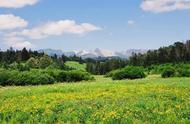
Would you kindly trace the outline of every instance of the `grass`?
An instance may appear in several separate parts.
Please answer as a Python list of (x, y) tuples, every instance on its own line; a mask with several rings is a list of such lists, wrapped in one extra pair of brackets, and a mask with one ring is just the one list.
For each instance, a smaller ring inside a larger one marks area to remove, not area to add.
[(0, 87), (0, 124), (10, 123), (14, 124), (21, 123), (50, 123), (48, 124), (57, 123), (93, 123), (126, 124), (152, 124), (161, 123), (165, 124), (169, 123), (172, 124), (179, 123), (186, 124), (190, 123), (190, 78), (175, 78), (163, 79), (156, 75), (155, 75), (139, 80), (134, 80), (112, 81), (111, 79), (100, 76), (96, 76), (96, 81), (65, 84), (59, 84), (40, 86), (12, 87)]
[(73, 69), (77, 70), (86, 71), (86, 64), (81, 64), (77, 62), (73, 61), (68, 61), (64, 64), (67, 66)]

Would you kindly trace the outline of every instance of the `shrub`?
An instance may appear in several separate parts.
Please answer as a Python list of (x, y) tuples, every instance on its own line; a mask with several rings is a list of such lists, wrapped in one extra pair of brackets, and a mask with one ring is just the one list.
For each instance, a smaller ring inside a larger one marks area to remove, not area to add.
[(32, 85), (46, 84), (53, 84), (55, 81), (55, 79), (51, 76), (47, 74), (42, 74), (44, 75), (40, 74), (37, 74), (30, 76), (29, 80), (30, 78), (29, 83)]
[(45, 55), (44, 56), (40, 58), (39, 63), (40, 68), (44, 69), (51, 65), (53, 62), (53, 61), (49, 56)]
[(84, 80), (86, 81), (89, 80), (93, 80), (94, 79), (89, 73), (82, 71), (73, 70), (71, 71), (63, 71), (58, 74), (58, 78), (57, 78), (59, 82), (64, 82), (62, 81), (71, 82), (76, 82)]
[(169, 67), (165, 69), (164, 70), (161, 75), (163, 78), (174, 77), (176, 74), (176, 72), (174, 68), (170, 67)]
[(188, 69), (178, 69), (177, 74), (178, 77), (190, 77), (190, 70)]
[(16, 82), (19, 78), (18, 79), (19, 73), (18, 71), (13, 71), (1, 70), (0, 73), (0, 85), (4, 86), (7, 85), (12, 85), (16, 83)]
[(85, 80), (92, 80), (93, 78), (89, 73), (81, 71), (70, 71), (52, 70), (37, 70), (38, 69), (34, 70), (21, 72), (17, 71), (5, 70), (0, 70), (0, 85), (4, 86), (13, 85), (18, 85), (16, 86), (25, 85), (36, 85), (51, 84), (55, 82), (75, 82)]
[(88, 73), (83, 71), (71, 70), (73, 71), (68, 71), (68, 75), (67, 80), (69, 82), (76, 82), (84, 80), (86, 81), (89, 80), (93, 80), (94, 78)]
[(17, 68), (19, 72), (20, 71), (30, 71), (30, 67), (28, 65), (24, 64), (18, 64)]
[(58, 73), (56, 80), (59, 82), (64, 82), (68, 80), (68, 76), (67, 72), (63, 71), (62, 71)]
[(144, 69), (141, 67), (129, 66), (127, 67), (126, 67), (120, 70), (115, 72), (116, 73), (113, 73), (112, 79), (115, 80), (130, 79), (134, 79), (145, 78), (146, 76), (144, 72)]
[(27, 62), (26, 64), (31, 68), (38, 68), (39, 67), (39, 63), (38, 59), (33, 58), (32, 56)]
[(34, 85), (47, 84), (51, 84), (55, 82), (55, 79), (51, 76), (48, 74), (44, 74), (38, 71), (32, 72), (24, 72), (12, 71), (8, 71), (10, 70), (6, 71), (5, 70), (0, 72), (0, 85), (6, 86), (9, 85), (18, 85), (16, 86), (25, 85)]

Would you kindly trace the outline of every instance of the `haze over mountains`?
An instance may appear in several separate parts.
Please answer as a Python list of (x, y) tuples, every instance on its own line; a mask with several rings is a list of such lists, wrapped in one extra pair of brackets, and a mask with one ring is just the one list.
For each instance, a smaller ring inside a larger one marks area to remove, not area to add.
[(97, 49), (93, 50), (87, 50), (75, 51), (71, 51), (65, 52), (61, 50), (47, 49), (43, 49), (39, 50), (39, 52), (43, 52), (51, 56), (55, 55), (60, 56), (64, 54), (66, 56), (74, 56), (74, 55), (84, 58), (91, 58), (106, 57), (118, 57), (127, 59), (128, 58), (133, 54), (131, 53), (143, 53), (147, 52), (147, 50), (141, 49), (129, 49), (129, 50), (116, 52), (104, 49), (95, 48)]

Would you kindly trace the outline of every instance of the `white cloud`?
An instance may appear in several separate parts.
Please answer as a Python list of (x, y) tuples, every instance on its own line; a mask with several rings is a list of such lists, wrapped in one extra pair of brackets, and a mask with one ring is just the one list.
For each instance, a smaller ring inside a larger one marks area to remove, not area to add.
[(0, 30), (10, 30), (18, 28), (23, 28), (27, 26), (28, 24), (28, 22), (21, 18), (17, 16), (15, 16), (11, 14), (3, 14), (5, 15), (0, 15)]
[(0, 7), (7, 8), (20, 8), (24, 7), (28, 5), (32, 5), (36, 4), (39, 0), (0, 0)]
[(134, 25), (135, 23), (135, 21), (133, 20), (128, 20), (127, 24), (128, 22), (128, 25)]
[[(52, 36), (58, 36), (68, 34), (83, 35), (90, 32), (94, 31), (101, 30), (101, 28), (89, 23), (85, 23), (77, 24), (75, 21), (71, 20), (62, 20), (53, 22), (49, 22), (45, 23), (42, 25), (29, 29), (23, 28), (26, 27), (28, 23), (19, 17), (16, 17), (12, 15), (4, 15), (5, 17), (3, 18), (4, 20), (0, 20), (0, 30), (6, 30), (6, 32), (4, 32), (1, 34), (0, 34), (3, 41), (5, 45), (14, 47), (15, 48), (22, 48), (24, 47), (31, 48), (35, 46), (33, 43), (34, 39), (36, 40), (46, 38)], [(18, 31), (18, 28), (22, 28), (24, 29), (19, 29)], [(8, 23), (11, 23), (9, 26)], [(33, 42), (28, 42), (31, 41)], [(0, 18), (1, 19), (1, 15)], [(1, 25), (2, 23), (2, 27)]]
[(169, 12), (179, 10), (190, 9), (190, 0), (144, 0), (141, 5), (141, 7), (144, 11), (148, 11), (156, 13), (167, 12)]
[(36, 27), (35, 27), (31, 29), (26, 29), (21, 32), (17, 32), (16, 35), (24, 36), (29, 38), (32, 39), (40, 39), (45, 38), (49, 36), (57, 36), (65, 34), (65, 33), (70, 34), (76, 34), (80, 35), (93, 31), (101, 30), (101, 28), (96, 26), (89, 23), (76, 24), (76, 22), (72, 20), (63, 20), (55, 22), (50, 22), (46, 23), (43, 25)]
[(24, 38), (18, 37), (5, 37), (3, 40), (5, 45), (15, 48), (21, 49), (25, 47), (28, 48), (32, 48), (35, 46), (33, 45), (28, 41), (27, 42)]

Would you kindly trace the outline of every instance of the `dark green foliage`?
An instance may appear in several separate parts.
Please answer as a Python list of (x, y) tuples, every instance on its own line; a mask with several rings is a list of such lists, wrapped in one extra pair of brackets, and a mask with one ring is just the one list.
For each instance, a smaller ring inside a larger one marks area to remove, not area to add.
[(70, 82), (75, 82), (85, 80), (85, 81), (89, 80), (93, 80), (94, 79), (89, 73), (77, 70), (71, 70), (73, 71), (68, 71), (68, 76), (67, 81)]
[(130, 60), (129, 60), (131, 65), (142, 66), (148, 66), (157, 64), (172, 63), (189, 62), (190, 60), (190, 40), (188, 41), (185, 42), (187, 43), (178, 42), (174, 43), (174, 44), (167, 47), (162, 47), (157, 50), (149, 50), (147, 53), (143, 54), (138, 54), (134, 53), (130, 58)]
[(2, 63), (2, 65), (8, 64), (7, 65), (14, 63), (15, 62), (17, 62), (18, 63), (27, 61), (30, 57), (41, 57), (45, 54), (43, 53), (39, 53), (36, 51), (26, 50), (28, 49), (24, 48), (21, 50), (17, 50), (15, 51), (12, 47), (6, 51), (0, 51), (0, 63)]
[(21, 60), (24, 61), (28, 60), (30, 57), (30, 55), (27, 49), (25, 48), (23, 48), (21, 52)]
[(162, 75), (163, 78), (174, 77), (190, 77), (190, 64), (186, 64), (180, 63), (182, 64), (173, 64), (161, 65), (158, 67), (156, 68), (159, 69), (161, 71)]
[(97, 75), (102, 75), (106, 74), (111, 71), (114, 70), (125, 67), (127, 64), (127, 60), (124, 60), (116, 58), (117, 59), (110, 59), (103, 61), (87, 62), (87, 65), (86, 70), (91, 73)]
[(70, 70), (72, 71), (61, 71), (56, 74), (55, 75), (55, 71), (54, 74), (57, 81), (58, 82), (76, 82), (84, 80), (88, 81), (86, 80), (91, 80), (95, 79), (88, 73), (83, 71), (74, 70)]
[(126, 67), (120, 70), (116, 71), (112, 74), (112, 79), (115, 80), (130, 79), (134, 79), (145, 78), (146, 76), (144, 72), (144, 69), (141, 67), (127, 66), (129, 67)]
[(56, 75), (56, 77), (57, 81), (64, 82), (68, 80), (68, 77), (67, 72), (63, 71), (62, 71), (60, 72)]
[(0, 85), (4, 86), (13, 85), (19, 85), (17, 86), (24, 85), (39, 85), (48, 84), (52, 84), (56, 82), (76, 82), (84, 80), (92, 80), (93, 78), (89, 73), (81, 71), (70, 71), (52, 70), (41, 70), (37, 69), (39, 70), (24, 71), (24, 72), (5, 70), (0, 70)]
[(176, 74), (176, 72), (174, 68), (170, 67), (168, 68), (167, 68), (163, 71), (161, 75), (163, 78), (174, 77)]
[(178, 77), (190, 77), (190, 69), (179, 69), (178, 72)]
[(49, 84), (54, 83), (55, 81), (53, 77), (47, 74), (44, 74), (38, 71), (25, 72), (11, 71), (7, 71), (5, 70), (0, 72), (0, 85), (4, 86), (11, 85), (32, 85)]

